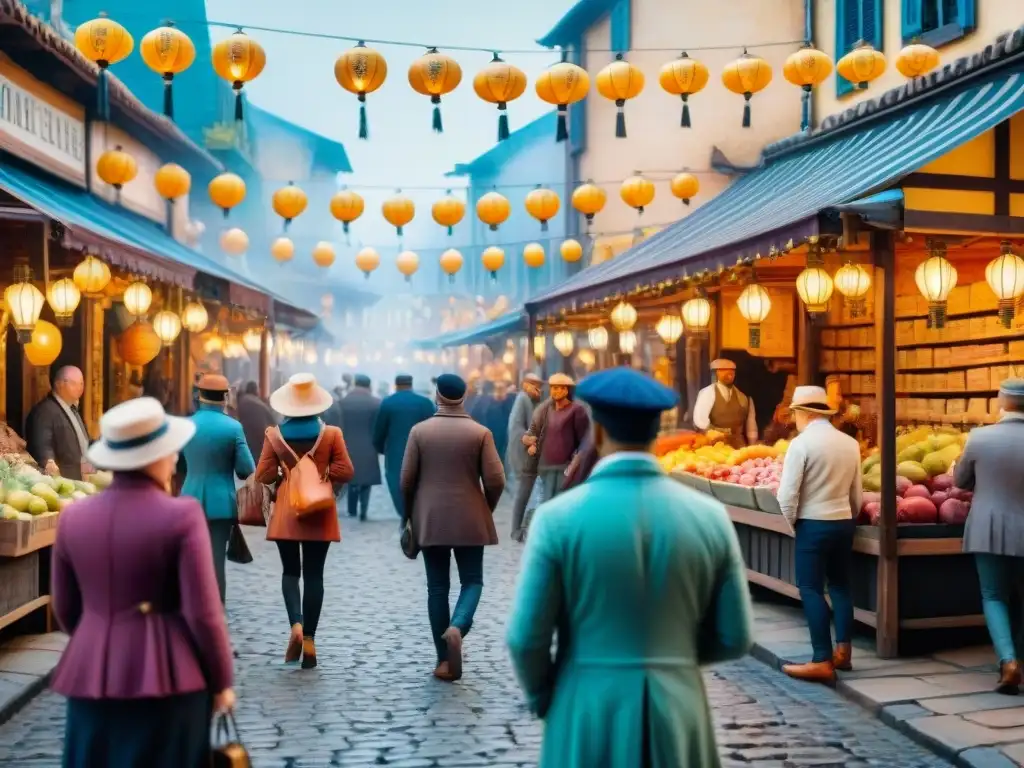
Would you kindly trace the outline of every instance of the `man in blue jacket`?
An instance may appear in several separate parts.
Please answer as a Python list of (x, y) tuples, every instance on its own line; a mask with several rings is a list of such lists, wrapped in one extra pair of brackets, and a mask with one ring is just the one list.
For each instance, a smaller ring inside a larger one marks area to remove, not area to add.
[(417, 424), (433, 416), (436, 405), (429, 399), (412, 391), (413, 379), (408, 375), (398, 375), (395, 380), (395, 393), (385, 398), (381, 404), (374, 426), (373, 444), (378, 454), (384, 454), (386, 482), (396, 511), (401, 520), (403, 515), (403, 499), (400, 487), (400, 478), (403, 458), (411, 430)]

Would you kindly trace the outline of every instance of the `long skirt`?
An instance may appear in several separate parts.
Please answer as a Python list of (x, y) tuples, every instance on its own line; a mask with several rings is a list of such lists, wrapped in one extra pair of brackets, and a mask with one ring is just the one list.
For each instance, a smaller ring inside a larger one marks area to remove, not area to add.
[(208, 692), (201, 692), (160, 698), (113, 700), (68, 699), (68, 704), (63, 768), (206, 768), (210, 765), (212, 700)]

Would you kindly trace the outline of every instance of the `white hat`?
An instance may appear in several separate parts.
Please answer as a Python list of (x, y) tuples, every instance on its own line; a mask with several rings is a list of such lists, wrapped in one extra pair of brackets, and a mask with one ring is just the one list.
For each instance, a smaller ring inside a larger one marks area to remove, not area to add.
[(129, 471), (143, 468), (161, 459), (179, 452), (192, 438), (196, 430), (194, 423), (188, 419), (167, 415), (159, 401), (151, 397), (139, 397), (113, 407), (100, 418), (101, 439), (89, 447), (87, 454), (89, 461), (98, 468), (117, 471)]
[(574, 387), (575, 383), (573, 379), (564, 373), (556, 373), (549, 377), (548, 384), (550, 386)]
[(737, 367), (735, 362), (724, 358), (718, 358), (710, 362), (710, 370), (714, 371), (721, 370), (736, 370)]
[(790, 408), (794, 410), (799, 410), (822, 415), (832, 415), (837, 412), (828, 403), (828, 396), (824, 388), (817, 386), (797, 386), (794, 391)]
[(272, 393), (269, 399), (270, 406), (283, 416), (296, 418), (319, 415), (332, 406), (334, 402), (333, 398), (329, 392), (317, 384), (315, 376), (309, 373), (299, 373), (291, 376), (287, 383)]

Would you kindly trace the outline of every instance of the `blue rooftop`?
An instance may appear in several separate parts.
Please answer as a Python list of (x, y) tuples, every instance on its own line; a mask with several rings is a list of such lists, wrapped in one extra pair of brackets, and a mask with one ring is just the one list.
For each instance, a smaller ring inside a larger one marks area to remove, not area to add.
[(254, 138), (258, 141), (261, 132), (284, 132), (301, 137), (313, 151), (312, 163), (313, 167), (326, 169), (331, 171), (349, 173), (353, 170), (344, 147), (339, 140), (331, 139), (285, 119), (254, 105), (249, 101), (246, 105), (246, 112)]
[(538, 44), (547, 47), (566, 46), (578, 41), (583, 33), (603, 17), (610, 12), (616, 0), (581, 0), (571, 7), (547, 34), (537, 40)]
[(499, 142), (482, 154), (470, 161), (458, 164), (446, 176), (458, 176), (480, 174), (495, 170), (511, 159), (527, 145), (540, 138), (545, 137), (552, 142), (555, 142), (556, 124), (556, 111), (550, 111), (510, 134), (509, 138)]

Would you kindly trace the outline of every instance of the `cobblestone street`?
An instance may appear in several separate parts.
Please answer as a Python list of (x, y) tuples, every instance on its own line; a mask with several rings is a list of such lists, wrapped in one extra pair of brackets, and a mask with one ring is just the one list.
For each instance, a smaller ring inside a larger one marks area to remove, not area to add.
[[(397, 768), (426, 768), (446, 766), (527, 766), (537, 764), (542, 728), (525, 712), (503, 648), (504, 620), (517, 573), (520, 548), (508, 543), (486, 550), (485, 591), (473, 631), (467, 638), (465, 679), (453, 686), (431, 678), (434, 659), (427, 625), (422, 561), (408, 562), (398, 549), (396, 522), (385, 488), (377, 488), (369, 523), (343, 521), (343, 542), (328, 557), (325, 607), (318, 638), (319, 668), (308, 673), (281, 663), (288, 627), (280, 593), (280, 567), (275, 547), (250, 528), (247, 536), (256, 560), (248, 566), (230, 566), (228, 600), (232, 634), (238, 653), (239, 727), (257, 768), (388, 765)], [(905, 768), (948, 765), (828, 689), (797, 683), (749, 658), (707, 673), (707, 687), (717, 715), (722, 753), (726, 766), (899, 766)], [(60, 765), (63, 701), (46, 692), (0, 729), (0, 764), (29, 768)], [(507, 496), (499, 511), (501, 536), (507, 531)]]

